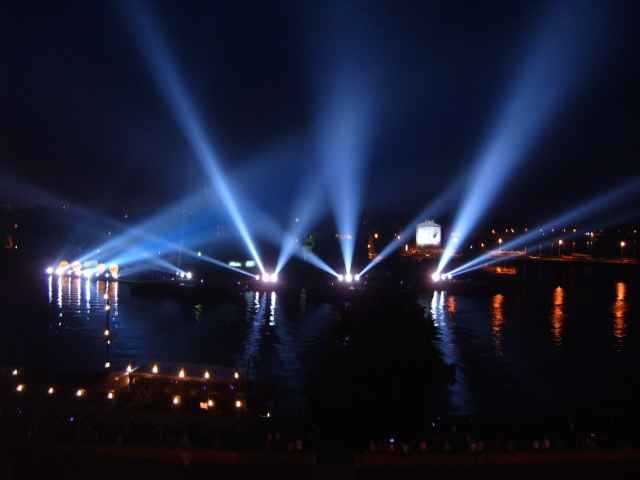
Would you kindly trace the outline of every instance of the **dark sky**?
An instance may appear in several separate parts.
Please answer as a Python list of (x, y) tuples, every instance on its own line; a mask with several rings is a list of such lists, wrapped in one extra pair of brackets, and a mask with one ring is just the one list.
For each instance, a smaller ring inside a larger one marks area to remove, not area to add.
[[(491, 134), (505, 102), (515, 89), (532, 43), (559, 2), (438, 2), (393, 0), (386, 2), (157, 1), (150, 4), (160, 34), (169, 46), (224, 167), (245, 192), (260, 192), (253, 201), (267, 201), (273, 210), (288, 211), (301, 178), (318, 166), (314, 155), (320, 115), (330, 101), (327, 87), (340, 72), (356, 70), (365, 83), (362, 90), (374, 107), (368, 127), (363, 184), (364, 207), (373, 212), (415, 213), (473, 164)], [(174, 202), (186, 192), (206, 185), (205, 175), (153, 77), (129, 20), (135, 2), (68, 1), (62, 2), (11, 2), (0, 11), (3, 46), (0, 85), (0, 174), (86, 207), (116, 213), (126, 210), (153, 209)], [(558, 50), (572, 46), (589, 65), (575, 69), (577, 76), (553, 113), (503, 188), (505, 202), (524, 215), (557, 209), (639, 173), (636, 105), (640, 78), (637, 55), (639, 33), (632, 33), (633, 1), (570, 2), (563, 9), (580, 27), (581, 36), (559, 35)], [(545, 52), (551, 59), (558, 52), (552, 47)], [(544, 77), (553, 84), (553, 72)]]

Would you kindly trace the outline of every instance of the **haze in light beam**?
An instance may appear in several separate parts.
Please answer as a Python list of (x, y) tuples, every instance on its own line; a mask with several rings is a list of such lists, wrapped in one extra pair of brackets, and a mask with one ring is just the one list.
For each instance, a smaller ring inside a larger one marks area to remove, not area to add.
[(359, 274), (363, 275), (385, 259), (392, 253), (399, 248), (405, 243), (414, 235), (417, 224), (428, 218), (432, 218), (442, 214), (450, 205), (453, 200), (458, 193), (459, 187), (459, 182), (456, 182), (442, 193), (404, 228), (401, 233), (390, 242), (383, 249)]
[[(530, 229), (530, 231), (501, 245), (500, 250), (513, 250), (529, 244), (534, 241), (538, 241), (543, 232), (554, 230), (572, 223), (580, 222), (593, 215), (614, 207), (621, 201), (632, 198), (640, 193), (640, 178), (635, 178), (612, 190), (604, 193), (563, 213), (557, 217), (535, 228)], [(498, 251), (494, 249), (471, 260), (447, 273), (457, 275), (471, 271), (499, 261), (495, 256)], [(558, 238), (570, 238), (571, 234), (557, 235)]]
[[(131, 23), (131, 29), (139, 43), (141, 52), (148, 63), (155, 81), (172, 109), (178, 123), (220, 198), (252, 257), (263, 273), (264, 267), (246, 224), (240, 212), (213, 147), (209, 140), (204, 128), (203, 123), (196, 111), (168, 47), (160, 36), (149, 11), (143, 11), (139, 2), (124, 2), (128, 9), (128, 17)], [(136, 3), (135, 8), (130, 4)]]
[(452, 234), (449, 238), (437, 269), (438, 273), (442, 272), (457, 249), (457, 245), (464, 243), (469, 234), (494, 202), (516, 167), (520, 165), (535, 142), (552, 123), (553, 118), (575, 95), (579, 80), (583, 80), (594, 59), (592, 48), (598, 37), (598, 29), (593, 28), (598, 18), (592, 7), (583, 8), (578, 16), (565, 3), (551, 4), (555, 9), (536, 38), (526, 63), (522, 66), (515, 88), (507, 98), (507, 102), (487, 142), (479, 154), (472, 169), (468, 189), (453, 225)]

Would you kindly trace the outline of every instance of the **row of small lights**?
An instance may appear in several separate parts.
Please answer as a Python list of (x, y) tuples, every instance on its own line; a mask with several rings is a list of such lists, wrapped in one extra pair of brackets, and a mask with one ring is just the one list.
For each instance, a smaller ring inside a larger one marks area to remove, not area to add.
[[(76, 398), (82, 398), (86, 396), (87, 392), (86, 388), (78, 388), (75, 393)], [(205, 402), (201, 402), (201, 408), (212, 408), (216, 405), (212, 399), (208, 399), (205, 406)], [(172, 404), (175, 406), (179, 406), (182, 402), (182, 397), (179, 395), (174, 395), (172, 399)], [(115, 399), (115, 390), (108, 390), (106, 397), (109, 401)], [(21, 383), (16, 386), (16, 392), (23, 393), (26, 389), (26, 385)], [(244, 404), (242, 400), (238, 399), (234, 402), (234, 406), (238, 409), (242, 408)], [(55, 395), (55, 390), (54, 386), (49, 386), (46, 393), (50, 396)], [(184, 368), (181, 368), (178, 373), (179, 378), (185, 378), (186, 374)], [(154, 364), (151, 371), (154, 375), (160, 372), (157, 364)], [(134, 370), (132, 366), (128, 364), (126, 371), (127, 375), (133, 372)], [(21, 372), (17, 369), (12, 370), (12, 376), (17, 377)], [(211, 378), (209, 371), (205, 371), (203, 377), (207, 380)], [(239, 381), (240, 375), (236, 370), (234, 373), (234, 379)], [(107, 362), (104, 367), (109, 367), (111, 363)]]

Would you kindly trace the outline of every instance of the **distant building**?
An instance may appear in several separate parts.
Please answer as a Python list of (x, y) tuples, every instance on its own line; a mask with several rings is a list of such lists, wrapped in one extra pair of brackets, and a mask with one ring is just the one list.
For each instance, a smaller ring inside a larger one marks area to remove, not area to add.
[(436, 246), (436, 247), (441, 245), (442, 230), (440, 225), (439, 225), (432, 220), (428, 220), (417, 225), (416, 232), (416, 245), (419, 247)]

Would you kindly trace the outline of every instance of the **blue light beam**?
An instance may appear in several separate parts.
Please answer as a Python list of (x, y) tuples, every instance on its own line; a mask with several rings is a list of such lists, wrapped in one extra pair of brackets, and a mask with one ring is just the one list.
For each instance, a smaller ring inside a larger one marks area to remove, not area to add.
[[(602, 194), (591, 200), (570, 210), (565, 212), (556, 218), (530, 230), (529, 232), (501, 245), (499, 249), (495, 249), (479, 256), (446, 273), (455, 276), (501, 261), (496, 256), (499, 251), (508, 251), (525, 246), (539, 239), (542, 232), (558, 229), (568, 224), (579, 222), (608, 208), (625, 199), (635, 195), (640, 191), (640, 178), (634, 178), (613, 190)], [(558, 238), (567, 238), (571, 235), (558, 235)]]
[(361, 271), (359, 275), (363, 275), (384, 260), (396, 250), (414, 234), (417, 224), (427, 218), (438, 216), (448, 207), (458, 192), (459, 186), (457, 182), (440, 195), (429, 205), (410, 223), (403, 229), (401, 233), (385, 246), (381, 252)]
[(585, 77), (587, 67), (593, 62), (591, 47), (598, 37), (593, 27), (596, 14), (585, 9), (578, 17), (562, 3), (553, 16), (548, 19), (536, 40), (526, 63), (522, 66), (519, 80), (496, 124), (489, 141), (480, 153), (472, 169), (468, 191), (463, 200), (462, 206), (453, 224), (452, 232), (438, 265), (437, 272), (441, 273), (457, 250), (457, 246), (464, 243), (469, 234), (494, 201), (517, 167), (560, 109), (568, 103), (569, 94), (576, 86), (578, 80)]
[[(129, 15), (133, 32), (140, 45), (140, 49), (150, 68), (154, 80), (172, 109), (178, 123), (227, 210), (229, 215), (243, 240), (248, 251), (260, 269), (264, 274), (264, 268), (256, 246), (253, 241), (246, 224), (241, 214), (213, 147), (207, 137), (201, 120), (188, 94), (175, 62), (168, 47), (159, 34), (152, 17), (151, 12), (132, 11), (130, 6)], [(135, 2), (124, 2), (129, 6)]]

